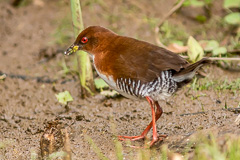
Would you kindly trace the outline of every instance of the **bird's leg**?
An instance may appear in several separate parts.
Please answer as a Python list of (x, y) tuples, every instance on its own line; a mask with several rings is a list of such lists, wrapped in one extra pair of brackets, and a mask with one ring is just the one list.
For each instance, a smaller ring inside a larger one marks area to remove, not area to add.
[[(146, 136), (148, 132), (149, 132), (153, 125), (153, 121), (151, 121), (144, 131), (143, 131), (141, 135), (137, 136), (119, 136), (119, 140), (123, 140), (130, 139), (132, 141), (138, 140), (140, 139), (144, 139)], [(155, 122), (160, 118), (163, 112), (161, 107), (160, 106), (157, 101), (154, 102), (150, 97), (146, 97), (146, 98), (148, 101), (151, 107), (152, 108), (155, 103), (156, 107), (156, 113), (154, 112)], [(166, 137), (166, 135), (160, 135), (160, 137)], [(154, 109), (152, 110), (154, 111)]]
[[(158, 102), (156, 101), (154, 102), (157, 108), (155, 118), (156, 116), (156, 123), (157, 121), (161, 116), (163, 112), (163, 111)], [(166, 135), (158, 135), (159, 139), (161, 137), (165, 138), (168, 136)], [(151, 121), (151, 123), (152, 123), (152, 122)]]
[[(157, 101), (154, 101), (154, 104), (157, 106), (157, 112), (159, 111), (161, 111), (157, 114), (156, 112), (156, 115), (154, 109), (153, 104), (152, 106), (150, 102), (150, 104), (152, 113), (152, 120), (153, 136), (152, 141), (150, 143), (150, 147), (155, 143), (158, 141), (160, 141), (167, 137), (166, 135), (158, 135), (156, 127), (156, 123), (157, 119), (159, 119), (162, 114), (162, 110), (160, 106)], [(153, 101), (150, 97), (147, 97), (148, 102), (149, 101)], [(164, 138), (159, 138), (162, 137)]]

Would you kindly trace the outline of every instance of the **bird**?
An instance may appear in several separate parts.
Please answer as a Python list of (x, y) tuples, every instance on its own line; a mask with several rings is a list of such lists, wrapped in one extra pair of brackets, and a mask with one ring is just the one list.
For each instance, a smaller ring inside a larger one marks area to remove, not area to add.
[(124, 96), (131, 99), (136, 100), (146, 99), (151, 107), (152, 116), (152, 120), (143, 132), (137, 136), (118, 136), (119, 140), (125, 140), (129, 139), (132, 141), (138, 140), (146, 138), (149, 131), (153, 128), (152, 139), (149, 143), (149, 147), (152, 147), (156, 142), (163, 141), (168, 135), (160, 135), (157, 133), (156, 122), (162, 115), (163, 111), (158, 102), (158, 101), (165, 100), (175, 93), (178, 90), (191, 81), (200, 67), (211, 62), (208, 58), (203, 58), (195, 63), (191, 64), (179, 55), (168, 50), (150, 43), (125, 36), (121, 36), (106, 28), (99, 26), (89, 26), (80, 33), (73, 44), (64, 52), (65, 55), (69, 55), (78, 51), (78, 50), (82, 50), (88, 53), (92, 57), (94, 66), (99, 76), (112, 88)]

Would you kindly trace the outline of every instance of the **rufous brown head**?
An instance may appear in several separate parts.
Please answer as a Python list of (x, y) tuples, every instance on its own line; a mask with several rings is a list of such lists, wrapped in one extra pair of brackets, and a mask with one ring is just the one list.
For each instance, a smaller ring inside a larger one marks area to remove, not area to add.
[(116, 35), (115, 33), (105, 28), (98, 26), (90, 26), (82, 31), (78, 36), (74, 43), (64, 52), (65, 55), (69, 55), (78, 51), (78, 50), (82, 50), (87, 52), (91, 54), (94, 54), (105, 47), (103, 46), (106, 46), (106, 42), (108, 42), (112, 40)]

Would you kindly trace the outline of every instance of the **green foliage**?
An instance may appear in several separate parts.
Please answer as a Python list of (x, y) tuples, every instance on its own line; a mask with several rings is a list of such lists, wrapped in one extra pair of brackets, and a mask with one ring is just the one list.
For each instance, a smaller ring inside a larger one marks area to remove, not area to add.
[(168, 149), (167, 145), (163, 145), (161, 148), (161, 160), (168, 160), (168, 156), (167, 155)]
[(225, 16), (224, 18), (225, 22), (229, 23), (230, 24), (235, 25), (240, 24), (240, 12), (235, 12), (231, 13)]
[(21, 1), (17, 2), (17, 6), (15, 7), (24, 7), (29, 5), (34, 1), (32, 0), (19, 0)]
[(95, 80), (94, 78), (94, 82), (96, 89), (98, 89), (102, 90), (103, 88), (108, 87), (108, 85), (104, 80), (100, 78), (96, 78)]
[(235, 160), (240, 159), (240, 151), (239, 153), (240, 147), (240, 138), (238, 137), (225, 136), (224, 140), (223, 138), (219, 140), (217, 140), (213, 134), (208, 135), (210, 136), (200, 135), (198, 135), (195, 141), (194, 139), (194, 141), (197, 145), (196, 144), (196, 149), (194, 150), (193, 159), (196, 160), (200, 160), (198, 159), (205, 160), (210, 160), (208, 159), (215, 160)]
[(87, 80), (90, 83), (93, 78), (92, 72), (90, 59), (89, 58), (88, 53), (87, 53), (83, 51), (78, 51), (77, 54), (79, 69), (80, 69), (79, 73), (79, 77), (81, 84), (81, 86), (87, 90), (92, 96), (93, 94), (93, 93), (90, 89), (87, 84)]
[(55, 152), (51, 154), (50, 154), (48, 158), (51, 160), (57, 159), (61, 158), (61, 159), (67, 156), (67, 153), (63, 151), (58, 151), (60, 152)]
[(38, 155), (36, 151), (31, 151), (31, 160), (37, 160), (38, 159)]
[(203, 1), (195, 0), (184, 0), (186, 1), (182, 4), (185, 6), (189, 6), (200, 7), (204, 6), (204, 2)]
[(118, 160), (123, 160), (123, 148), (121, 142), (116, 139), (114, 141), (115, 145), (116, 155)]
[(240, 151), (239, 153), (240, 149), (240, 144), (239, 146), (240, 142), (240, 138), (239, 138), (235, 140), (229, 140), (227, 143), (227, 155), (228, 159), (233, 160), (235, 160), (240, 159)]
[(114, 90), (102, 90), (105, 88), (109, 87), (107, 83), (102, 79), (101, 78), (97, 78), (93, 80), (95, 81), (94, 82), (96, 89), (100, 90), (100, 94), (101, 94), (107, 97), (114, 97), (120, 94)]
[(100, 90), (100, 94), (105, 96), (108, 97), (114, 97), (118, 95), (120, 94), (114, 90), (109, 90), (111, 89), (105, 90), (102, 89), (107, 88), (109, 87), (107, 83), (102, 79), (101, 78), (97, 78), (93, 80), (95, 81), (94, 82), (96, 89)]
[[(218, 139), (215, 135), (211, 133), (207, 135), (205, 131), (204, 134), (198, 133), (190, 139), (189, 146), (186, 146), (186, 150), (190, 150), (187, 148), (191, 148), (194, 150), (185, 152), (184, 156), (180, 154), (176, 154), (169, 150), (168, 146), (165, 144), (162, 145), (160, 150), (145, 148), (133, 149), (129, 148), (130, 150), (127, 155), (129, 157), (125, 157), (123, 148), (122, 143), (115, 139), (113, 142), (115, 146), (115, 151), (116, 159), (121, 160), (125, 159), (144, 160), (153, 160), (182, 159), (205, 160), (236, 160), (240, 159), (240, 137), (234, 137), (226, 135), (224, 138)], [(85, 135), (85, 138), (91, 146), (91, 147), (97, 155), (100, 160), (108, 160), (108, 158), (103, 154), (101, 150), (93, 141), (89, 136)], [(127, 141), (128, 147), (132, 142)], [(113, 127), (115, 125), (110, 125)], [(115, 130), (115, 128), (112, 129)]]
[(183, 4), (185, 6), (202, 7), (210, 4), (212, 4), (213, 0), (185, 0)]
[(208, 52), (212, 52), (212, 55), (215, 56), (226, 55), (227, 53), (227, 48), (225, 47), (220, 47), (218, 42), (215, 40), (203, 40), (199, 42), (203, 47), (204, 51)]
[[(234, 12), (230, 13), (224, 17), (224, 21), (229, 24), (234, 25), (240, 25), (240, 12)], [(224, 7), (226, 9), (235, 8), (239, 8), (240, 6), (240, 0), (224, 0), (223, 8)]]
[(198, 43), (200, 43), (204, 45), (205, 47), (204, 46), (204, 51), (208, 52), (212, 51), (217, 48), (219, 47), (219, 43), (215, 40), (203, 40)]
[(86, 135), (84, 137), (90, 145), (93, 150), (97, 155), (100, 160), (110, 160), (102, 153), (101, 149), (98, 148), (98, 147), (94, 142), (92, 138)]
[[(209, 9), (213, 2), (213, 0), (185, 0), (183, 4), (184, 7), (189, 7), (187, 6), (196, 7), (206, 7), (204, 8), (208, 10), (208, 12), (212, 12)], [(197, 15), (195, 18), (195, 20), (201, 23), (205, 23), (207, 21), (207, 17), (204, 15)]]
[(228, 81), (227, 79), (223, 80), (213, 80), (215, 81), (210, 80), (207, 78), (201, 79), (199, 82), (196, 77), (195, 79), (194, 77), (193, 83), (192, 81), (191, 88), (194, 90), (200, 91), (204, 90), (208, 90), (212, 89), (218, 91), (229, 90), (234, 93), (240, 91), (240, 78), (237, 79), (232, 81)]
[(224, 0), (224, 2), (223, 7), (227, 9), (231, 8), (235, 8), (233, 7), (238, 8), (240, 7), (240, 0)]
[(59, 103), (61, 103), (65, 105), (67, 105), (68, 102), (73, 101), (73, 99), (70, 93), (68, 92), (70, 91), (63, 91), (65, 92), (61, 92), (55, 95)]
[(104, 96), (112, 98), (117, 96), (118, 95), (120, 94), (114, 90), (103, 90), (103, 92), (102, 90), (100, 94), (104, 95)]
[(213, 50), (212, 54), (213, 52), (213, 56), (217, 56), (226, 54), (227, 52), (227, 51), (226, 47), (221, 47), (213, 49)]
[(195, 152), (195, 153), (196, 158), (194, 159), (208, 160), (206, 159), (219, 160), (225, 160), (223, 153), (222, 154), (218, 147), (214, 136), (210, 135), (210, 139), (208, 139), (204, 136), (205, 137), (201, 137), (200, 136), (201, 140), (197, 146)]
[(188, 40), (188, 45), (187, 43), (188, 48), (188, 52), (187, 52), (189, 59), (193, 62), (195, 62), (203, 58), (204, 52), (202, 48), (198, 42), (191, 36), (190, 36)]
[(80, 1), (81, 0), (70, 0), (71, 4), (72, 21), (74, 32), (75, 38), (77, 37), (81, 30), (82, 31), (84, 28), (82, 16)]
[[(123, 160), (123, 150), (122, 143), (116, 138), (118, 137), (114, 137), (113, 142), (115, 146), (115, 150), (116, 156), (118, 160)], [(113, 119), (114, 118), (110, 117), (111, 124), (110, 127), (113, 133), (116, 133), (116, 126), (114, 122), (113, 123)]]
[[(79, 77), (81, 85), (86, 91), (92, 95), (93, 95), (93, 93), (90, 88), (91, 88), (93, 81), (93, 77), (91, 64), (90, 59), (87, 53), (83, 51), (78, 51), (76, 55), (76, 57), (78, 61), (79, 69), (78, 67), (79, 73)], [(75, 39), (78, 35), (84, 28), (83, 22), (81, 9), (80, 0), (71, 0), (71, 4), (72, 20), (72, 24), (73, 24)]]
[(58, 62), (58, 64), (62, 69), (63, 70), (59, 71), (62, 75), (63, 77), (67, 75), (65, 74), (71, 73), (71, 68), (70, 70), (66, 64), (66, 63), (65, 59), (62, 59), (62, 60)]
[(52, 35), (54, 38), (55, 39), (54, 43), (55, 45), (55, 43), (59, 45), (64, 46), (70, 41), (72, 34), (70, 31), (71, 29), (71, 20), (69, 16), (70, 15), (66, 15), (60, 22), (55, 22), (58, 23), (58, 26)]
[(152, 30), (153, 29), (154, 29), (158, 23), (159, 19), (154, 17), (149, 17), (145, 15), (143, 18), (143, 21), (147, 23), (148, 23)]
[(196, 15), (196, 20), (199, 22), (203, 23), (206, 22), (207, 18), (206, 16), (202, 15), (198, 15), (197, 17)]
[(189, 35), (187, 33), (184, 29), (184, 28), (178, 25), (178, 26), (172, 24), (167, 21), (165, 22), (164, 22), (162, 26), (160, 28), (160, 33), (162, 34), (158, 35), (161, 37), (159, 37), (160, 41), (164, 44), (169, 44), (177, 41), (180, 42), (186, 42), (188, 38)]
[(0, 81), (3, 80), (5, 80), (7, 76), (5, 75), (7, 74), (4, 74), (0, 75)]

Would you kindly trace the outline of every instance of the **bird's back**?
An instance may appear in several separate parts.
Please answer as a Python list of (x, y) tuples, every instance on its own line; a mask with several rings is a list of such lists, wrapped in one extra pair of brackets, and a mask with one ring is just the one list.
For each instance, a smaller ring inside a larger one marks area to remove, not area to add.
[[(129, 37), (118, 36), (110, 43), (108, 48), (106, 52), (101, 56), (96, 56), (94, 61), (96, 61), (95, 66), (100, 76), (113, 88), (125, 96), (131, 98), (142, 98), (148, 96), (155, 97), (153, 98), (157, 100), (162, 99), (171, 95), (176, 91), (178, 87), (177, 82), (172, 79), (172, 76), (182, 70), (187, 66), (188, 66), (188, 62), (180, 56), (165, 49), (148, 43), (146, 42), (137, 40)], [(106, 65), (104, 64), (109, 63)]]

